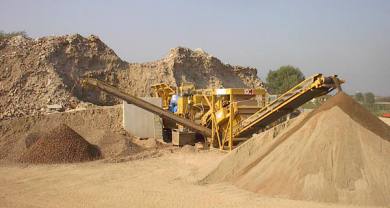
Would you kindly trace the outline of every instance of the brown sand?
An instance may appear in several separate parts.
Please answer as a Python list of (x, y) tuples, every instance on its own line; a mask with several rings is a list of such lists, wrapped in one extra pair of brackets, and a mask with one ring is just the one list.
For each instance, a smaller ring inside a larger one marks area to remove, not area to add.
[(51, 114), (47, 115), (33, 116), (0, 121), (0, 163), (13, 163), (17, 162), (21, 156), (31, 144), (35, 142), (42, 133), (54, 128), (62, 123), (64, 123), (75, 131), (91, 144), (98, 145), (105, 159), (113, 157), (121, 156), (125, 154), (132, 154), (138, 150), (131, 141), (133, 137), (127, 134), (122, 128), (122, 110), (121, 106), (115, 106), (113, 107), (103, 107)]
[(275, 138), (265, 133), (249, 141), (229, 154), (203, 181), (207, 183), (213, 182), (230, 181), (238, 187), (268, 196), (285, 198), (360, 205), (377, 205), (386, 206), (390, 204), (390, 157), (390, 145), (389, 141), (390, 127), (368, 112), (344, 93), (339, 93), (322, 106), (305, 117), (297, 121), (289, 128)]
[(386, 140), (390, 142), (390, 127), (380, 119), (368, 112), (365, 108), (355, 101), (349, 96), (343, 92), (336, 95), (329, 100), (318, 108), (312, 115), (314, 115), (321, 111), (324, 111), (336, 106), (340, 107), (347, 115), (364, 127)]
[(220, 207), (227, 208), (257, 208), (342, 208), (346, 206), (305, 201), (300, 201), (260, 196), (227, 183), (202, 186), (195, 184), (191, 181), (197, 180), (197, 175), (201, 169), (219, 161), (223, 155), (219, 152), (206, 152), (191, 153), (178, 151), (173, 154), (167, 154), (161, 157), (120, 163), (106, 163), (102, 161), (72, 164), (48, 165), (41, 165), (24, 167), (14, 166), (0, 166), (0, 207), (25, 208), (45, 208), (50, 207), (73, 208), (112, 208), (139, 207), (200, 208)]
[(73, 130), (65, 124), (62, 124), (51, 130), (48, 134), (43, 134), (35, 143), (31, 145), (21, 157), (19, 162), (30, 163), (66, 163), (88, 161), (99, 159), (101, 156), (100, 150), (95, 146), (89, 143), (83, 138)]

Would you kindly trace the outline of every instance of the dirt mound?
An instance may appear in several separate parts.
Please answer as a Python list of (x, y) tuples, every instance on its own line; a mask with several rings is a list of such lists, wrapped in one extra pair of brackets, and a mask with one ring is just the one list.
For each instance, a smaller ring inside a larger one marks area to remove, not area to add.
[(134, 63), (128, 63), (122, 60), (97, 37), (92, 35), (86, 38), (77, 34), (61, 36), (40, 38), (36, 40), (19, 36), (0, 40), (0, 109), (0, 119), (47, 113), (51, 111), (53, 105), (57, 108), (66, 110), (75, 108), (83, 102), (87, 102), (99, 105), (112, 105), (120, 103), (118, 99), (96, 90), (83, 91), (79, 82), (82, 76), (89, 76), (101, 80), (118, 87), (129, 93), (139, 96), (144, 96), (151, 94), (150, 85), (165, 82), (174, 86), (178, 86), (183, 82), (194, 82), (199, 89), (211, 86), (240, 87), (250, 87), (259, 86), (263, 83), (258, 78), (256, 69), (225, 64), (218, 59), (200, 50), (192, 50), (180, 47), (170, 50), (167, 56), (159, 60), (142, 64)]
[[(65, 124), (75, 131), (91, 144), (98, 146), (101, 152), (101, 156), (105, 159), (125, 157), (136, 154), (142, 151), (150, 145), (141, 144), (134, 142), (135, 138), (126, 132), (122, 127), (122, 109), (120, 105), (115, 106), (91, 108), (83, 110), (78, 110), (59, 113), (54, 113), (49, 115), (29, 116), (30, 117), (17, 118), (0, 121), (0, 164), (11, 164), (18, 163), (21, 156), (39, 139), (49, 130), (54, 128), (62, 124)], [(98, 122), (90, 122), (92, 121), (100, 121)]]
[(203, 180), (207, 183), (214, 182), (229, 181), (241, 188), (269, 196), (305, 200), (311, 200), (325, 202), (364, 205), (386, 205), (390, 204), (390, 161), (390, 145), (389, 138), (390, 128), (355, 102), (347, 94), (339, 93), (328, 101), (322, 106), (305, 117), (298, 120), (278, 136), (274, 138), (267, 132), (250, 140), (232, 152)]
[(143, 149), (138, 145), (132, 142), (129, 138), (129, 136), (127, 136), (120, 134), (114, 134), (110, 131), (106, 130), (108, 131), (103, 132), (101, 138), (97, 143), (101, 151), (104, 158), (115, 158), (134, 154), (139, 152)]
[(345, 114), (346, 114), (350, 117), (355, 121), (359, 123), (366, 128), (384, 139), (390, 142), (390, 127), (380, 119), (378, 117), (374, 116), (369, 112), (361, 105), (354, 100), (354, 99), (343, 92), (340, 92), (318, 108), (311, 116), (312, 116), (321, 111), (327, 110), (335, 106), (337, 106), (343, 110)]
[(68, 35), (70, 36), (48, 37), (40, 38), (36, 40), (31, 39), (20, 36), (4, 39), (0, 41), (0, 107), (2, 111), (0, 114), (0, 119), (41, 114), (49, 112), (48, 105), (56, 104), (64, 109), (71, 109), (76, 107), (80, 102), (81, 89), (77, 83), (80, 76), (89, 71), (109, 70), (122, 63), (113, 51), (107, 47), (98, 39), (93, 36), (84, 38), (79, 35)]
[(89, 161), (99, 159), (101, 156), (100, 150), (95, 146), (89, 143), (72, 129), (66, 125), (62, 124), (53, 129), (48, 133), (40, 137), (35, 143), (31, 145), (21, 157), (19, 162), (28, 163), (67, 163)]

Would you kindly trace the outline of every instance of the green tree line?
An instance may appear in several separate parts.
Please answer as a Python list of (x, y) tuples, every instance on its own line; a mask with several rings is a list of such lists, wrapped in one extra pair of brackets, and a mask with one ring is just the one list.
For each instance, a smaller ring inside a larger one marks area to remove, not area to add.
[(287, 66), (281, 66), (279, 69), (275, 70), (270, 70), (266, 78), (266, 86), (268, 91), (272, 94), (282, 94), (301, 82), (305, 79), (305, 77), (299, 68), (289, 65), (285, 65)]
[(24, 31), (7, 32), (5, 32), (1, 30), (0, 33), (0, 40), (7, 38), (8, 38), (20, 35), (24, 37), (28, 37), (27, 33)]

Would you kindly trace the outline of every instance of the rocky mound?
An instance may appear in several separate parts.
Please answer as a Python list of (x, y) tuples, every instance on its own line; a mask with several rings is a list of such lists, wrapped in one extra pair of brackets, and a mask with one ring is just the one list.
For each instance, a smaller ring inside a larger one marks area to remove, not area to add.
[(157, 61), (139, 64), (135, 63), (128, 63), (122, 60), (96, 36), (83, 37), (79, 35), (67, 35), (55, 37), (45, 37), (34, 40), (20, 36), (0, 40), (0, 106), (1, 110), (0, 115), (1, 119), (46, 113), (51, 107), (47, 105), (53, 105), (64, 110), (75, 108), (81, 102), (89, 102), (99, 105), (112, 105), (121, 102), (113, 97), (100, 92), (91, 90), (87, 92), (82, 90), (79, 81), (84, 75), (99, 79), (124, 90), (129, 93), (139, 96), (150, 95), (150, 85), (163, 82), (176, 86), (184, 82), (194, 82), (198, 88), (204, 88), (212, 86), (237, 87), (256, 87), (262, 84), (257, 75), (256, 69), (223, 64), (220, 60), (200, 50), (193, 51), (186, 48), (175, 48), (170, 51), (167, 56)]
[(66, 125), (62, 124), (53, 129), (47, 134), (43, 135), (32, 144), (31, 143), (29, 147), (19, 160), (20, 162), (27, 163), (67, 163), (89, 161), (95, 160), (100, 158), (101, 156), (100, 150), (95, 146), (89, 143), (72, 129)]
[(265, 195), (275, 197), (336, 203), (386, 206), (390, 204), (390, 143), (390, 127), (385, 124), (367, 111), (346, 94), (340, 92), (318, 109), (296, 122), (274, 139), (266, 133), (259, 137), (253, 138), (232, 152), (203, 180), (207, 183), (229, 181), (241, 188)]

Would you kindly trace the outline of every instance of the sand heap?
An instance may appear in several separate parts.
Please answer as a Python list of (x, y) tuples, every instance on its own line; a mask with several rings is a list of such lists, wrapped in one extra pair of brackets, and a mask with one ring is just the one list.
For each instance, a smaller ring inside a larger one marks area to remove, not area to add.
[(271, 133), (267, 132), (250, 140), (230, 153), (203, 181), (207, 183), (229, 181), (241, 188), (267, 196), (326, 202), (365, 205), (390, 205), (390, 127), (371, 114), (345, 93), (340, 93), (330, 99), (322, 106), (305, 117), (299, 119), (282, 133), (273, 139)]
[(201, 50), (192, 50), (180, 47), (170, 50), (166, 57), (156, 61), (141, 64), (135, 63), (128, 63), (122, 60), (107, 46), (97, 37), (92, 35), (86, 38), (77, 34), (71, 35), (39, 38), (35, 40), (19, 36), (0, 40), (0, 107), (0, 119), (47, 113), (51, 108), (47, 105), (55, 105), (56, 109), (61, 106), (64, 110), (76, 108), (81, 102), (88, 102), (99, 105), (112, 105), (120, 103), (118, 99), (96, 90), (83, 91), (79, 81), (84, 75), (99, 79), (124, 90), (129, 93), (139, 96), (149, 95), (151, 92), (150, 85), (163, 82), (176, 86), (184, 82), (196, 82), (197, 88), (204, 88), (212, 86), (239, 87), (259, 87), (262, 83), (257, 76), (257, 70), (253, 68), (227, 65), (223, 63), (218, 59)]
[(53, 129), (47, 134), (43, 135), (32, 144), (29, 143), (29, 147), (24, 154), (20, 157), (20, 162), (29, 163), (67, 163), (87, 161), (95, 160), (100, 158), (101, 156), (100, 150), (95, 146), (89, 143), (72, 129), (66, 125), (62, 124)]

